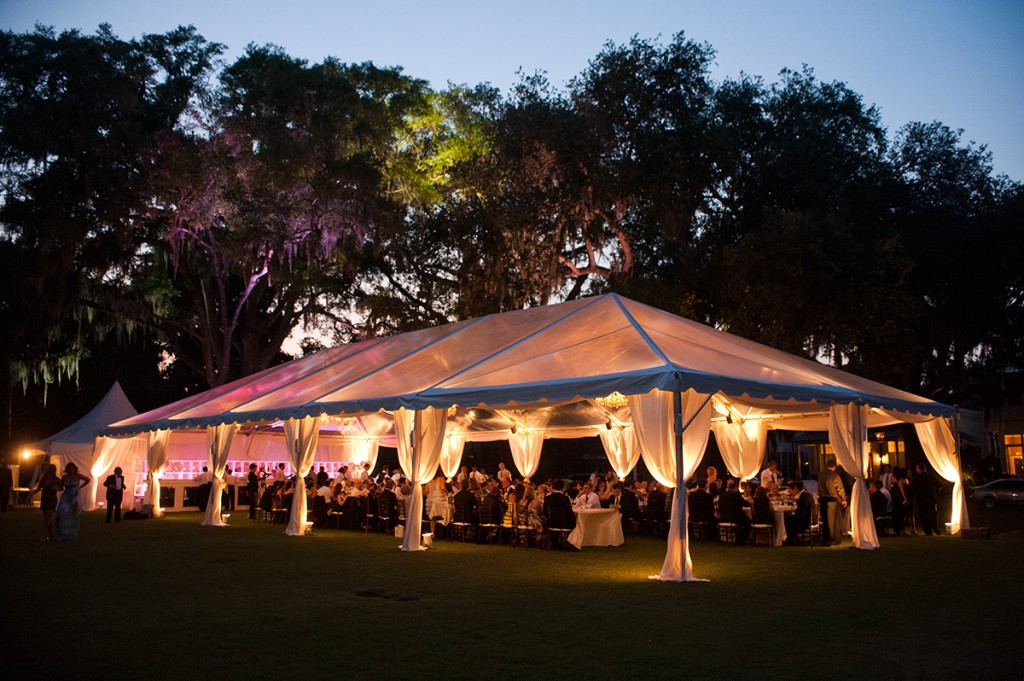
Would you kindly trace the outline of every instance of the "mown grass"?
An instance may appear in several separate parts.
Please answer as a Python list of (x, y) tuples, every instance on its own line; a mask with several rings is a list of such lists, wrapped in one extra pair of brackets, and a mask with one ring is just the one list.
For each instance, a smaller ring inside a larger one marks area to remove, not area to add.
[(1024, 663), (1020, 585), (1024, 541), (1011, 532), (988, 541), (941, 537), (885, 538), (881, 550), (740, 547), (697, 543), (691, 548), (697, 574), (710, 583), (666, 584), (646, 579), (658, 571), (665, 553), (662, 540), (630, 538), (625, 547), (566, 552), (439, 542), (431, 552), (402, 554), (394, 537), (325, 530), (304, 538), (285, 537), (280, 525), (251, 523), (239, 514), (228, 528), (201, 528), (198, 513), (172, 514), (161, 520), (104, 525), (100, 512), (83, 515), (82, 538), (76, 542), (41, 542), (40, 512), (23, 510), (0, 515), (3, 590), (0, 665), (5, 678), (37, 678), (174, 679), (207, 678), (529, 679), (580, 676), (589, 679), (918, 679), (1021, 678)]

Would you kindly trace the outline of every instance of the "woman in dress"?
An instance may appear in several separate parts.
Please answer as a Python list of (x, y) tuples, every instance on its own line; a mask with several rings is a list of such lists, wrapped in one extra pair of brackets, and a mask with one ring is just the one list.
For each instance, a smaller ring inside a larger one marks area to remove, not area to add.
[[(523, 501), (524, 505), (520, 513), (520, 522), (525, 517), (526, 521), (525, 524), (529, 526), (532, 533), (534, 534), (535, 540), (540, 538), (543, 532), (543, 524), (542, 520), (543, 508), (543, 493), (538, 493), (533, 487), (528, 485), (525, 489), (524, 497)], [(545, 485), (541, 485), (540, 489), (544, 489)]]
[(72, 540), (77, 539), (80, 525), (80, 514), (81, 510), (79, 496), (79, 488), (90, 481), (89, 477), (79, 473), (77, 466), (73, 463), (68, 463), (60, 482), (63, 488), (56, 510), (56, 522), (58, 534), (61, 540)]
[(430, 520), (430, 529), (431, 533), (435, 532), (437, 520), (442, 520), (448, 517), (449, 507), (449, 503), (446, 485), (444, 475), (439, 473), (435, 478), (426, 485), (426, 497), (427, 515)]
[(37, 483), (36, 490), (41, 492), (41, 508), (43, 516), (44, 532), (43, 540), (51, 540), (55, 538), (55, 512), (58, 502), (58, 493), (61, 488), (61, 481), (57, 474), (57, 467), (53, 464), (45, 464), (42, 475)]
[(763, 524), (774, 525), (775, 517), (772, 508), (768, 492), (765, 488), (759, 486), (753, 496), (752, 509), (752, 522), (755, 524)]

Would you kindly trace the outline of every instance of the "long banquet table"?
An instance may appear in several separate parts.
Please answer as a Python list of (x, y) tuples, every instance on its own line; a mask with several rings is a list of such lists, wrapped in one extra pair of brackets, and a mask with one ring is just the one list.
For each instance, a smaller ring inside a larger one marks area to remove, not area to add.
[(620, 514), (618, 509), (590, 509), (577, 512), (576, 517), (576, 528), (568, 535), (568, 542), (580, 550), (584, 546), (621, 546), (624, 542)]

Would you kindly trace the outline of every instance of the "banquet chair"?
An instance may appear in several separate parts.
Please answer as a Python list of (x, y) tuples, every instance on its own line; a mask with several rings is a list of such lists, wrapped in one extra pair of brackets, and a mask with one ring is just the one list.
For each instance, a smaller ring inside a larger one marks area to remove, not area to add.
[(735, 543), (737, 539), (737, 526), (735, 523), (727, 522), (722, 522), (718, 524), (719, 534), (719, 541), (726, 542)]
[(378, 497), (374, 494), (369, 494), (366, 499), (366, 511), (363, 525), (364, 533), (368, 533), (371, 524), (377, 525), (378, 507)]
[(804, 530), (798, 534), (799, 539), (802, 543), (813, 546), (822, 544), (823, 540), (823, 534), (820, 517), (820, 510), (819, 505), (817, 502), (812, 505), (811, 518), (811, 524)]
[(482, 541), (486, 538), (489, 544), (497, 542), (500, 526), (500, 517), (495, 519), (495, 514), (489, 513), (481, 506), (480, 515), (478, 541)]
[(549, 517), (545, 533), (547, 537), (549, 548), (555, 548), (557, 543), (557, 548), (574, 548), (568, 541), (568, 536), (572, 533), (575, 517), (570, 510), (564, 517), (556, 513)]
[(380, 497), (377, 498), (377, 532), (390, 532), (390, 524), (391, 518), (388, 510), (385, 504), (380, 504)]
[(764, 545), (770, 547), (774, 547), (774, 526), (770, 524), (760, 523), (756, 523), (751, 525), (750, 540), (752, 544), (759, 545)]
[(518, 521), (515, 528), (515, 539), (516, 543), (528, 548), (530, 547), (530, 539), (534, 529), (528, 524), (528, 517), (526, 513), (520, 513), (518, 517)]
[(714, 527), (712, 523), (704, 521), (705, 522), (697, 521), (689, 521), (688, 525), (689, 525), (690, 536), (694, 539), (701, 541), (708, 541), (714, 539)]

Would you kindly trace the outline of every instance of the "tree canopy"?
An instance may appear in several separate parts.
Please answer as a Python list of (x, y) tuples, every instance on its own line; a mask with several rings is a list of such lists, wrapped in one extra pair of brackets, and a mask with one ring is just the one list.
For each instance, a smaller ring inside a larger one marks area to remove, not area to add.
[(125, 41), (103, 26), (93, 35), (40, 28), (28, 34), (0, 33), (0, 226), (2, 355), (12, 384), (43, 385), (75, 375), (81, 362), (108, 361), (114, 347), (129, 348), (178, 392), (214, 386), (282, 361), (284, 339), (303, 330), (320, 334), (307, 348), (612, 290), (765, 343), (942, 400), (967, 401), (980, 375), (1024, 363), (1022, 186), (993, 174), (990, 152), (941, 122), (909, 122), (890, 133), (877, 110), (842, 82), (821, 82), (810, 67), (782, 71), (772, 84), (745, 75), (715, 83), (709, 73), (715, 50), (680, 33), (665, 41), (635, 38), (624, 44), (609, 43), (562, 89), (539, 74), (525, 74), (507, 95), (485, 84), (433, 88), (399, 69), (327, 59), (313, 65), (271, 45), (251, 45), (232, 63), (221, 62), (222, 48), (188, 27)]

